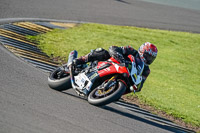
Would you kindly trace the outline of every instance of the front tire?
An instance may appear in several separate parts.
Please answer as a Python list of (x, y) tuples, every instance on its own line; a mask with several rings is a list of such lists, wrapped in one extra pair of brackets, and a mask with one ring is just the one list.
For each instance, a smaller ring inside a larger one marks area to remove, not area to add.
[(100, 106), (108, 104), (119, 99), (120, 99), (120, 98), (124, 93), (126, 89), (126, 86), (120, 81), (119, 80), (117, 85), (116, 83), (114, 87), (116, 88), (110, 88), (110, 92), (106, 92), (107, 94), (103, 96), (99, 95), (99, 93), (100, 89), (96, 88), (89, 94), (88, 98), (88, 102), (93, 105)]
[(52, 72), (49, 76), (48, 79), (48, 83), (49, 87), (53, 89), (58, 91), (62, 91), (72, 88), (71, 83), (70, 75), (67, 73), (63, 73), (62, 75), (58, 76), (58, 73), (62, 71), (61, 68), (58, 68)]

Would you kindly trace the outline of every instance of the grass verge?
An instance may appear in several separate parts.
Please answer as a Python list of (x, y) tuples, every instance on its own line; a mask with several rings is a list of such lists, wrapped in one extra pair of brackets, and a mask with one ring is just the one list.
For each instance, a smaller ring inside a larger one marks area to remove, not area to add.
[(65, 30), (54, 30), (54, 31), (36, 36), (28, 36), (29, 39), (39, 42), (39, 46), (43, 51), (49, 55), (64, 57), (68, 57), (68, 53), (72, 50), (76, 49), (79, 53), (79, 56), (89, 53), (91, 49), (94, 49), (100, 47), (107, 49), (109, 46), (114, 45), (118, 46), (131, 45), (136, 49), (142, 44), (147, 41), (155, 44), (158, 48), (158, 55), (156, 60), (150, 67), (151, 73), (144, 86), (141, 92), (134, 94), (129, 94), (128, 97), (138, 97), (143, 102), (167, 113), (183, 120), (184, 122), (193, 124), (195, 126), (200, 127), (200, 75), (200, 34), (159, 30), (124, 26), (118, 26), (98, 24), (82, 24), (73, 28)]

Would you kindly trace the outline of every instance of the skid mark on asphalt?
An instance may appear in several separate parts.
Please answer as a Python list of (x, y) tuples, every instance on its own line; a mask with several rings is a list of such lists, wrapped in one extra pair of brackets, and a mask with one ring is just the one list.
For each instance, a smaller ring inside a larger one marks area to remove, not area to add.
[(54, 29), (64, 29), (71, 28), (77, 25), (76, 23), (69, 23), (49, 22), (14, 22), (16, 23), (5, 24), (0, 26), (0, 43), (17, 56), (39, 68), (43, 70), (44, 71), (49, 72), (55, 69), (55, 68), (59, 66), (59, 63), (54, 61), (37, 47), (38, 44), (30, 41), (26, 39), (25, 35), (36, 35), (46, 33), (53, 30)]

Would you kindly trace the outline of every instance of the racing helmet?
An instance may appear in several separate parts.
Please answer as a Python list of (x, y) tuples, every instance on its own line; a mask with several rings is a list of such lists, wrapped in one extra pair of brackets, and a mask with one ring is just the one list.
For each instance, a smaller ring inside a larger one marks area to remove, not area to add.
[(157, 55), (157, 51), (158, 51), (156, 46), (155, 45), (150, 43), (151, 42), (147, 42), (143, 44), (139, 47), (138, 52), (140, 57), (146, 65), (150, 65), (155, 59)]

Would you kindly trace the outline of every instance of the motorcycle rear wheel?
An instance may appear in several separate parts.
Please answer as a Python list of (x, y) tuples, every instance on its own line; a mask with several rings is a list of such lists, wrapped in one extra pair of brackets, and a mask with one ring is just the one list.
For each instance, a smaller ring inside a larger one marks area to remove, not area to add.
[(93, 105), (98, 106), (100, 106), (108, 104), (119, 99), (120, 99), (120, 98), (124, 93), (126, 89), (126, 86), (120, 81), (119, 80), (117, 85), (116, 83), (116, 85), (111, 87), (105, 92), (102, 91), (101, 93), (99, 88), (98, 90), (98, 87), (93, 90), (89, 95), (88, 98), (88, 102)]
[(57, 68), (57, 69), (50, 73), (49, 77), (48, 78), (48, 83), (49, 87), (53, 89), (58, 91), (62, 91), (72, 88), (71, 81), (69, 73), (64, 73), (61, 75), (59, 76), (61, 77), (58, 76), (59, 72), (63, 71), (60, 69), (62, 68)]

